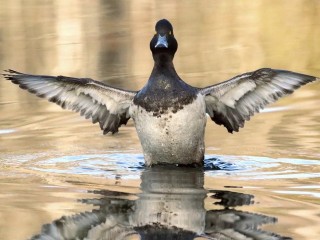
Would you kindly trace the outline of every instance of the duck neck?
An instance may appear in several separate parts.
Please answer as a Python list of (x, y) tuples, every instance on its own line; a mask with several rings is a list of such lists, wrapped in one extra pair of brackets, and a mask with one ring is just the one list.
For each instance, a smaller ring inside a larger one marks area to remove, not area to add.
[(155, 54), (153, 55), (154, 61), (154, 67), (152, 73), (152, 75), (156, 76), (163, 75), (170, 75), (177, 76), (173, 63), (173, 56), (169, 55), (170, 54), (158, 53), (160, 54)]

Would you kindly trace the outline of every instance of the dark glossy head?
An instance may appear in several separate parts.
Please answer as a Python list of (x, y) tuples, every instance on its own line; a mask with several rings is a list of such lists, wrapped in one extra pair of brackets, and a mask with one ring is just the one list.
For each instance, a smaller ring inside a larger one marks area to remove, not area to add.
[(164, 19), (157, 21), (155, 28), (156, 32), (152, 39), (150, 43), (150, 48), (154, 56), (158, 54), (164, 54), (169, 56), (173, 58), (176, 51), (177, 51), (178, 45), (173, 33), (173, 28), (171, 24), (168, 20)]

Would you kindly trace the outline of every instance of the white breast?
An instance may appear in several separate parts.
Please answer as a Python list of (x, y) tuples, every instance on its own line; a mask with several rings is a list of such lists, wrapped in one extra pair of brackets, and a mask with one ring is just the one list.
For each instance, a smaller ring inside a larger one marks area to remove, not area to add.
[(154, 116), (152, 112), (148, 112), (143, 108), (134, 104), (130, 108), (130, 114), (134, 121), (135, 125), (144, 153), (145, 161), (147, 165), (162, 163), (169, 163), (184, 164), (201, 163), (204, 156), (204, 133), (206, 122), (205, 103), (203, 95), (200, 93), (194, 101), (175, 113), (170, 109), (165, 113), (160, 116)]

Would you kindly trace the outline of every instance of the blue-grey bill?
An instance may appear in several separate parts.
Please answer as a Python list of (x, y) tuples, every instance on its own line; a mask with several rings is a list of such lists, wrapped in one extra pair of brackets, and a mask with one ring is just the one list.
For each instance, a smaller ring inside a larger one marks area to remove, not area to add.
[(160, 47), (164, 48), (168, 48), (168, 45), (167, 38), (164, 34), (164, 36), (161, 36), (159, 33), (158, 38), (158, 40), (155, 46), (155, 48), (162, 48)]

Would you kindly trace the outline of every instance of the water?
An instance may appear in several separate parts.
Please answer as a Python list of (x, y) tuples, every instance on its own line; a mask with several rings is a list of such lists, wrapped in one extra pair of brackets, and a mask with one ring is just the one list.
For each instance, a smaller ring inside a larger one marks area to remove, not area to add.
[[(21, 90), (9, 82), (0, 80), (0, 239), (43, 239), (50, 236), (56, 239), (84, 239), (149, 239), (156, 236), (160, 239), (288, 239), (319, 239), (320, 209), (320, 112), (319, 83), (310, 84), (297, 91), (294, 95), (283, 99), (252, 118), (239, 133), (230, 134), (223, 128), (208, 121), (206, 132), (206, 159), (204, 168), (194, 169), (167, 167), (145, 168), (141, 148), (131, 120), (118, 134), (103, 136), (98, 127), (80, 117)], [(161, 18), (168, 18), (174, 25), (174, 33), (180, 45), (174, 63), (180, 76), (191, 85), (202, 87), (230, 78), (240, 73), (264, 67), (286, 69), (320, 76), (320, 46), (320, 3), (316, 1), (200, 1), (173, 1), (161, 4), (157, 1), (110, 1), (106, 2), (84, 1), (30, 1), (23, 3), (15, 1), (0, 1), (0, 69), (11, 68), (28, 73), (90, 77), (121, 88), (137, 90), (143, 86), (153, 66), (148, 44), (153, 33), (154, 23)]]

